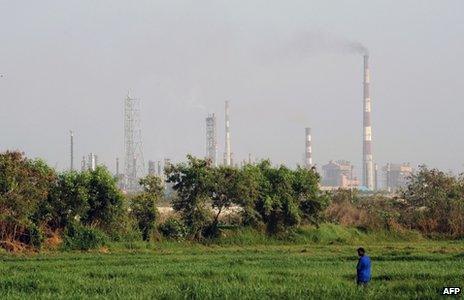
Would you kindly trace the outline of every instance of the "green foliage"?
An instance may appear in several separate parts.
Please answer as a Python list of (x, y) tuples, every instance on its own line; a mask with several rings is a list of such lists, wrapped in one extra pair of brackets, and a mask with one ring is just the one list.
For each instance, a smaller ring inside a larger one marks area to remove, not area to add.
[(456, 177), (445, 173), (436, 169), (429, 169), (425, 166), (421, 166), (418, 172), (412, 176), (410, 182), (402, 194), (403, 197), (409, 207), (401, 216), (401, 221), (410, 226), (429, 234), (439, 233), (448, 235), (457, 238), (464, 237), (464, 176)]
[(188, 230), (182, 221), (172, 217), (167, 219), (164, 223), (160, 224), (158, 228), (162, 235), (167, 238), (170, 239), (180, 240), (185, 238), (187, 236)]
[[(54, 182), (56, 173), (43, 162), (39, 160), (30, 160), (24, 157), (22, 153), (16, 152), (4, 152), (0, 156), (0, 240), (19, 241), (20, 237), (23, 241), (28, 241), (32, 243), (39, 243), (33, 237), (28, 235), (36, 232), (28, 230), (33, 220), (33, 216), (42, 202), (46, 200), (49, 195), (50, 188)], [(37, 222), (33, 225), (39, 226)]]
[(78, 219), (85, 216), (89, 208), (88, 201), (89, 195), (90, 173), (86, 172), (79, 173), (74, 171), (59, 174), (55, 183), (51, 190), (47, 200), (41, 203), (38, 210), (35, 215), (35, 218), (45, 223), (53, 230), (66, 227), (70, 223)]
[(20, 241), (36, 249), (40, 249), (42, 247), (44, 240), (44, 235), (41, 228), (39, 228), (36, 224), (32, 223), (30, 223), (25, 229), (24, 233), (22, 237), (20, 237)]
[(66, 228), (64, 232), (63, 243), (63, 249), (68, 250), (85, 250), (96, 249), (108, 243), (108, 237), (104, 233), (96, 228), (92, 228), (82, 225), (78, 223), (70, 223)]
[(302, 299), (439, 299), (443, 285), (461, 285), (464, 274), (463, 264), (464, 242), (375, 242), (361, 243), (372, 259), (373, 277), (367, 289), (359, 289), (354, 280), (357, 257), (356, 250), (359, 244), (344, 245), (337, 243), (333, 245), (321, 244), (302, 244), (294, 245), (284, 244), (241, 246), (207, 246), (185, 242), (167, 242), (147, 248), (148, 243), (143, 243), (138, 250), (121, 250), (110, 248), (110, 253), (82, 252), (43, 254), (28, 257), (2, 254), (2, 267), (4, 271), (0, 279), (0, 299), (51, 299), (102, 299)]
[(214, 179), (212, 166), (210, 161), (195, 158), (189, 155), (187, 163), (183, 163), (175, 165), (171, 165), (166, 168), (167, 182), (173, 184), (173, 190), (177, 193), (177, 197), (173, 199), (172, 206), (180, 215), (184, 223), (189, 229), (189, 234), (196, 239), (202, 239), (204, 230), (211, 224), (211, 212), (208, 206), (210, 201), (211, 190), (214, 185)]
[(88, 208), (85, 213), (80, 218), (81, 222), (85, 225), (93, 227), (98, 227), (111, 234), (119, 224), (123, 218), (124, 212), (124, 208), (123, 204), (124, 198), (117, 185), (116, 181), (106, 168), (98, 166), (95, 171), (86, 171), (89, 173), (84, 176), (88, 176), (87, 187), (87, 202)]
[(289, 229), (295, 227), (304, 221), (314, 224), (320, 223), (322, 219), (322, 213), (329, 203), (329, 199), (321, 193), (318, 187), (319, 177), (315, 171), (299, 167), (293, 171), (284, 166), (273, 168), (269, 161), (264, 161), (255, 166), (248, 167), (247, 173), (254, 174), (257, 191), (257, 197), (254, 202), (254, 208), (260, 217), (260, 220), (265, 224), (268, 233), (275, 234)]
[(150, 239), (150, 234), (155, 227), (155, 223), (158, 212), (156, 204), (161, 198), (163, 194), (163, 188), (161, 180), (159, 177), (150, 175), (140, 180), (140, 184), (143, 188), (143, 191), (131, 199), (130, 204), (130, 212), (136, 221), (139, 229), (142, 234), (142, 238), (146, 241)]
[[(179, 212), (186, 226), (190, 229), (192, 234), (198, 239), (205, 234), (209, 237), (218, 236), (220, 213), (234, 206), (240, 207), (244, 224), (259, 228), (264, 224), (269, 234), (276, 234), (297, 226), (303, 221), (315, 224), (322, 222), (322, 213), (328, 204), (328, 198), (321, 193), (318, 188), (319, 177), (315, 171), (298, 167), (297, 170), (291, 170), (283, 166), (276, 168), (272, 167), (269, 161), (264, 161), (257, 165), (247, 165), (240, 169), (228, 167), (212, 167), (208, 160), (201, 160), (188, 156), (188, 164), (171, 165), (167, 170), (168, 182), (174, 183), (173, 187), (178, 196), (173, 202), (173, 208)], [(214, 210), (214, 217), (209, 221), (209, 206)]]

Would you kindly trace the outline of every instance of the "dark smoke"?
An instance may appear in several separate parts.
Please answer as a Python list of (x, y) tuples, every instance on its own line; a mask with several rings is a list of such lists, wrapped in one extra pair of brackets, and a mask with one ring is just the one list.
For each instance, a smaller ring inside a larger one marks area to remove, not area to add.
[(359, 54), (363, 55), (368, 54), (368, 49), (362, 43), (344, 38), (337, 37), (326, 33), (314, 32), (306, 32), (297, 36), (293, 39), (292, 46), (298, 54), (319, 53), (338, 53), (355, 54)]

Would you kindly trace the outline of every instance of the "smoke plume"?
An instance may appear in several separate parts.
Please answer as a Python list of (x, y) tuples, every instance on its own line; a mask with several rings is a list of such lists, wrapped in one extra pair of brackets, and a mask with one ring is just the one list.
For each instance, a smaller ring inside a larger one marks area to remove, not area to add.
[(330, 34), (318, 32), (306, 32), (296, 36), (293, 40), (292, 44), (292, 48), (299, 54), (317, 53), (331, 53), (354, 54), (359, 54), (363, 55), (368, 54), (368, 49), (362, 43), (344, 38), (335, 36)]

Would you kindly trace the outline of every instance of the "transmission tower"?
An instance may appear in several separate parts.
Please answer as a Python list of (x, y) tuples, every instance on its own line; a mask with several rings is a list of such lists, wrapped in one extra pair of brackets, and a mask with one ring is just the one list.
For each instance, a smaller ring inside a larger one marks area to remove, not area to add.
[(132, 98), (129, 92), (125, 99), (124, 114), (124, 130), (125, 152), (125, 189), (128, 191), (137, 191), (140, 187), (138, 183), (139, 178), (143, 176), (145, 169), (143, 155), (143, 151), (141, 133), (140, 108), (140, 99)]

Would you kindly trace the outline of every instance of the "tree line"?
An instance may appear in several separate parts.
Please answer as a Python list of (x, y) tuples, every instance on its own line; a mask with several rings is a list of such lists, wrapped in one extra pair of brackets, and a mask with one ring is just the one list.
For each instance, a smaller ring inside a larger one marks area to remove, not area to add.
[[(355, 191), (341, 190), (334, 192), (324, 192), (319, 189), (320, 178), (316, 170), (299, 167), (291, 169), (284, 166), (274, 166), (267, 160), (237, 168), (211, 165), (211, 161), (188, 156), (185, 162), (168, 166), (165, 170), (166, 180), (153, 176), (148, 176), (140, 180), (141, 191), (133, 194), (125, 194), (118, 188), (117, 181), (104, 167), (99, 166), (94, 170), (57, 172), (41, 160), (29, 159), (19, 152), (0, 153), (0, 246), (13, 251), (25, 248), (40, 249), (46, 241), (55, 238), (64, 249), (87, 249), (100, 246), (108, 241), (150, 240), (163, 238), (201, 240), (220, 238), (224, 226), (248, 227), (271, 236), (284, 236), (300, 226), (330, 222), (356, 227), (361, 230), (417, 230), (428, 235), (439, 234), (457, 238), (464, 236), (464, 179), (422, 166), (411, 178), (409, 184), (401, 193), (394, 197), (382, 195), (364, 195)], [(170, 202), (175, 214), (162, 221), (156, 204), (164, 198), (164, 184), (171, 185), (175, 195)]]

